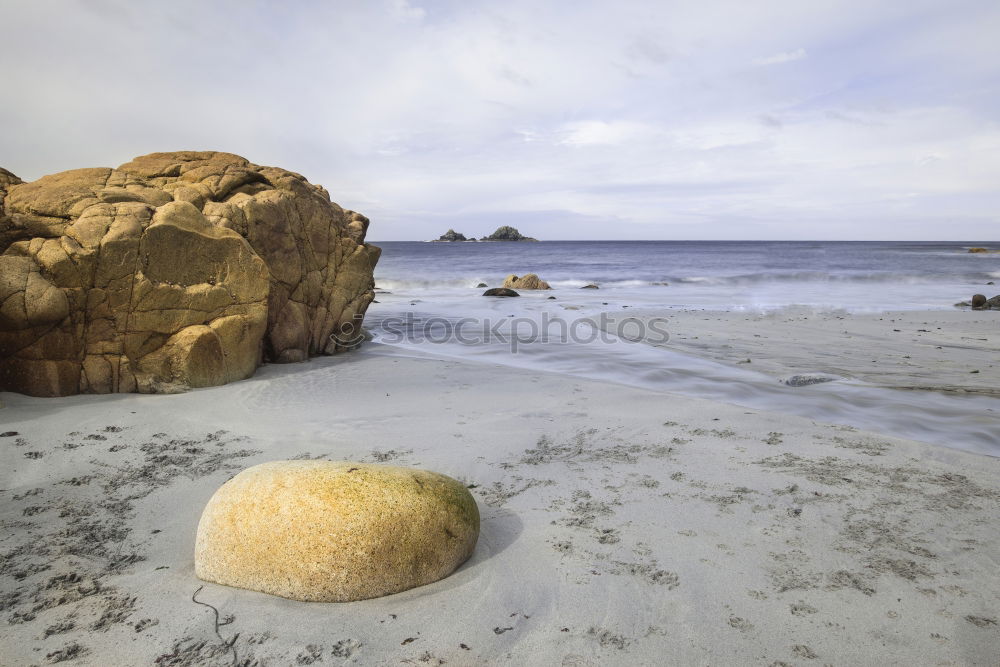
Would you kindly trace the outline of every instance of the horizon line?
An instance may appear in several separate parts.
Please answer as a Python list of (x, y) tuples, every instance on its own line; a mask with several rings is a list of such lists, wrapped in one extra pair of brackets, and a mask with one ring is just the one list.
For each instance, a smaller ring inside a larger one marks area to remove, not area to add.
[(439, 243), (445, 245), (471, 243), (499, 243), (504, 244), (527, 243), (562, 242), (603, 242), (607, 243), (650, 242), (722, 243), (741, 242), (755, 242), (764, 243), (768, 242), (787, 243), (934, 243), (961, 244), (1000, 244), (1000, 240), (987, 241), (979, 240), (915, 239), (536, 239), (532, 241), (483, 241), (471, 239), (464, 241), (440, 241), (436, 239), (384, 239), (376, 240), (366, 239), (366, 243), (400, 243), (404, 242), (423, 243)]

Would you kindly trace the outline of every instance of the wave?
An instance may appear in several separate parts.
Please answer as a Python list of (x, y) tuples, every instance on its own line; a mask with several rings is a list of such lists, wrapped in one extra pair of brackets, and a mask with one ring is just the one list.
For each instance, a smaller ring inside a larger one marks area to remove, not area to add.
[[(460, 278), (438, 279), (404, 279), (382, 278), (376, 277), (376, 290), (397, 291), (404, 291), (414, 289), (437, 289), (460, 288), (474, 288), (481, 283), (491, 284), (489, 278)], [(491, 286), (499, 286), (502, 281)]]
[(682, 284), (702, 284), (715, 286), (724, 285), (747, 285), (765, 283), (821, 283), (825, 282), (844, 283), (885, 283), (908, 284), (955, 282), (976, 282), (985, 279), (988, 273), (952, 274), (929, 273), (925, 274), (907, 274), (884, 272), (856, 273), (811, 272), (769, 272), (723, 276), (678, 276), (668, 277), (666, 281)]
[[(1000, 277), (1000, 271), (957, 274), (929, 273), (925, 274), (880, 272), (858, 273), (834, 273), (818, 271), (803, 272), (769, 272), (714, 276), (700, 275), (669, 275), (656, 279), (620, 279), (580, 278), (550, 279), (548, 284), (557, 289), (578, 289), (588, 284), (598, 284), (602, 289), (657, 288), (674, 286), (742, 286), (773, 283), (858, 283), (915, 285), (920, 284), (966, 283), (976, 284)], [(480, 284), (484, 283), (492, 287), (501, 286), (503, 277), (451, 277), (416, 279), (376, 278), (376, 289), (391, 291), (457, 289), (475, 289)]]
[(623, 287), (621, 288), (636, 287), (663, 286), (666, 281), (653, 281), (634, 279), (617, 280), (579, 279), (569, 279), (565, 280), (548, 280), (549, 284), (554, 288), (580, 288), (590, 284), (598, 284), (601, 288), (606, 288)]

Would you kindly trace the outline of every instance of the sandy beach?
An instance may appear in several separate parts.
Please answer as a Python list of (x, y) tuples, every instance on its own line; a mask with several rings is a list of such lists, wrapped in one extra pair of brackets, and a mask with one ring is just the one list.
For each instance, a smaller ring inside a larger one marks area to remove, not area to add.
[[(49, 664), (268, 665), (310, 664), (689, 665), (990, 665), (1000, 653), (997, 511), (1000, 507), (999, 460), (796, 417), (620, 385), (480, 363), (434, 360), (371, 345), (357, 352), (285, 366), (265, 366), (248, 381), (176, 395), (117, 395), (38, 399), (5, 392), (2, 419), (3, 612), (7, 624), (0, 649), (5, 665)], [(380, 599), (340, 604), (303, 603), (201, 582), (193, 575), (194, 530), (202, 508), (215, 489), (237, 471), (262, 461), (308, 457), (394, 463), (437, 470), (467, 483), (483, 513), (482, 536), (472, 560), (441, 582)]]
[(320, 2), (5, 0), (0, 18), (4, 72), (0, 151), (0, 667), (384, 667), (1000, 667), (1000, 2), (568, 2)]

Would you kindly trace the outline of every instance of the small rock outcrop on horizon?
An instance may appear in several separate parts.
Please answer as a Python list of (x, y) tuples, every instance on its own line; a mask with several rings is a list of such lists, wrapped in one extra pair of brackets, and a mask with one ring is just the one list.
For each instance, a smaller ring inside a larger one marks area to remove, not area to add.
[(160, 393), (221, 384), (251, 376), (262, 361), (291, 362), (334, 352), (358, 336), (362, 317), (374, 296), (373, 271), (381, 250), (364, 242), (369, 219), (332, 203), (326, 190), (287, 170), (255, 165), (236, 155), (217, 152), (177, 152), (147, 154), (117, 168), (76, 169), (24, 183), (5, 169), (0, 174), (0, 388), (38, 396), (122, 392)]
[(449, 575), (472, 555), (481, 529), (477, 503), (461, 481), (430, 471), (386, 465), (309, 460), (266, 462), (244, 470), (219, 488), (208, 503), (199, 522), (195, 548), (195, 574), (203, 580), (304, 601), (341, 602), (380, 597), (437, 581)]
[(546, 282), (542, 280), (534, 272), (520, 277), (513, 274), (508, 275), (503, 284), (503, 288), (508, 288), (530, 290), (547, 290), (551, 289), (550, 285)]
[(515, 228), (510, 226), (505, 225), (498, 228), (494, 233), (489, 236), (483, 237), (479, 240), (484, 241), (537, 241), (537, 239), (524, 236)]
[[(470, 240), (465, 237), (463, 233), (456, 232), (452, 229), (449, 229), (446, 233), (439, 237), (435, 242), (458, 242)], [(473, 241), (476, 239), (470, 239)]]

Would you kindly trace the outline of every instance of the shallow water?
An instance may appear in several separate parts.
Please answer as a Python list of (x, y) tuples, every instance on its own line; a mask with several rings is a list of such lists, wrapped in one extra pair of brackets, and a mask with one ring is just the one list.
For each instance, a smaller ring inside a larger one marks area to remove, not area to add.
[[(632, 343), (613, 333), (634, 334), (628, 330), (602, 335), (587, 322), (602, 313), (686, 307), (741, 310), (802, 309), (861, 311), (946, 308), (977, 291), (999, 270), (1000, 259), (967, 254), (962, 244), (728, 243), (571, 243), (505, 244), (387, 244), (375, 278), (381, 290), (364, 323), (375, 334), (375, 343), (403, 354), (426, 355), (525, 368), (717, 400), (761, 410), (785, 413), (1000, 457), (1000, 398), (881, 388), (845, 381), (791, 388), (769, 376), (642, 343)], [(486, 299), (475, 286), (480, 281), (495, 287), (507, 272), (535, 272), (554, 285), (551, 292), (526, 292), (518, 299)], [(599, 282), (600, 290), (579, 290), (578, 283)], [(649, 340), (656, 332), (645, 331), (643, 337)]]

